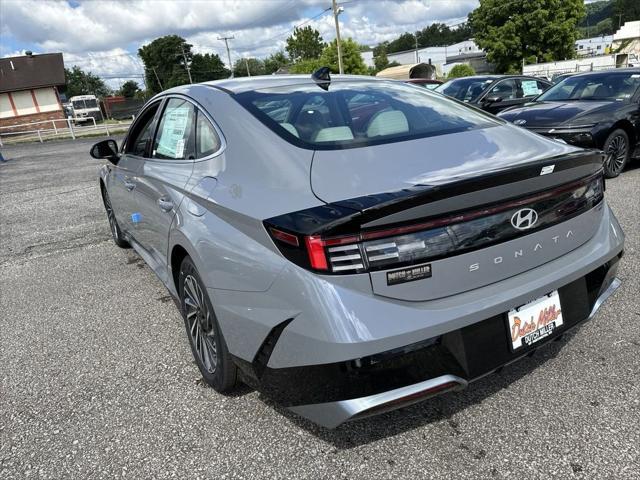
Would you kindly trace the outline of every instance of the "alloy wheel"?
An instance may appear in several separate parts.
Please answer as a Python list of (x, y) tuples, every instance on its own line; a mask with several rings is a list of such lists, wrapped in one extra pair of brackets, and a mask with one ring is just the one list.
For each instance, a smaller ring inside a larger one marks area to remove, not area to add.
[(191, 275), (187, 275), (184, 279), (184, 300), (183, 298), (186, 319), (190, 336), (201, 364), (211, 373), (215, 372), (217, 365), (217, 352), (214, 323), (210, 312), (205, 301), (203, 292), (195, 278)]
[(621, 135), (616, 135), (609, 143), (605, 152), (606, 154), (606, 160), (605, 160), (610, 171), (617, 174), (620, 173), (623, 168), (626, 161), (627, 151), (627, 142), (625, 137)]

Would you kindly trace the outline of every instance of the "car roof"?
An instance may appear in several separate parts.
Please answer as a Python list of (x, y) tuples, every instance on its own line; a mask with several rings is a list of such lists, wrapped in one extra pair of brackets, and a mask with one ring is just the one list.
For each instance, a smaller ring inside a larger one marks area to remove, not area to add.
[(613, 73), (617, 73), (621, 74), (628, 73), (634, 74), (635, 73), (640, 74), (640, 68), (634, 67), (628, 67), (626, 68), (616, 68), (584, 72), (577, 72), (570, 75), (573, 76), (585, 76), (601, 74), (608, 73), (608, 74)]
[[(234, 78), (205, 82), (202, 84), (211, 86), (225, 90), (231, 93), (239, 93), (267, 88), (282, 87), (297, 85), (314, 85), (315, 82), (309, 73), (304, 75), (270, 75)], [(357, 75), (331, 75), (331, 82), (355, 81), (362, 82), (383, 82), (388, 80), (369, 76)]]
[[(456, 78), (451, 81), (468, 79), (487, 80), (499, 80), (511, 78), (529, 78), (538, 80), (540, 78), (527, 75), (515, 74), (517, 75), (506, 75), (495, 74), (491, 75), (476, 75)], [(547, 81), (544, 79), (541, 80)]]

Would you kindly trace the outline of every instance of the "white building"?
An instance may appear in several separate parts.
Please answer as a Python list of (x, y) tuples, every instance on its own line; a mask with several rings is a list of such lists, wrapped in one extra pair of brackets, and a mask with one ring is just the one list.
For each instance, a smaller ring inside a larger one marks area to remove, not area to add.
[(374, 67), (374, 58), (372, 49), (371, 50), (365, 51), (361, 52), (361, 55), (366, 66), (369, 67)]
[(402, 65), (406, 64), (427, 63), (445, 65), (447, 57), (482, 52), (472, 39), (461, 42), (447, 46), (437, 47), (429, 47), (387, 54), (389, 62), (397, 62)]
[(610, 51), (613, 40), (613, 35), (608, 35), (606, 36), (595, 37), (577, 40), (575, 43), (575, 50), (578, 56), (587, 56), (602, 55)]

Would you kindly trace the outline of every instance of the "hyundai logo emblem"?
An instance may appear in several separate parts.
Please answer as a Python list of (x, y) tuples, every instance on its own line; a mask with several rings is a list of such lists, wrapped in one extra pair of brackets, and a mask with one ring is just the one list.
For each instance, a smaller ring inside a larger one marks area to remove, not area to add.
[(534, 226), (538, 219), (538, 215), (536, 211), (530, 208), (525, 208), (517, 211), (512, 215), (511, 219), (511, 223), (516, 229), (521, 230), (526, 230)]
[(524, 119), (518, 119), (513, 122), (516, 125), (522, 125), (526, 124), (526, 120)]

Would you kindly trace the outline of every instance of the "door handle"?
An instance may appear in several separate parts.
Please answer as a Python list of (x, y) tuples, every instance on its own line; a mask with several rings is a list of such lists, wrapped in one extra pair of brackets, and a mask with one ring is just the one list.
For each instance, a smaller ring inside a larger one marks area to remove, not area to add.
[(160, 209), (165, 212), (168, 212), (172, 210), (174, 206), (173, 202), (164, 198), (159, 198), (157, 202)]
[(126, 177), (123, 181), (125, 187), (128, 191), (132, 191), (135, 188), (136, 184), (135, 182), (131, 181), (132, 180), (128, 177)]

